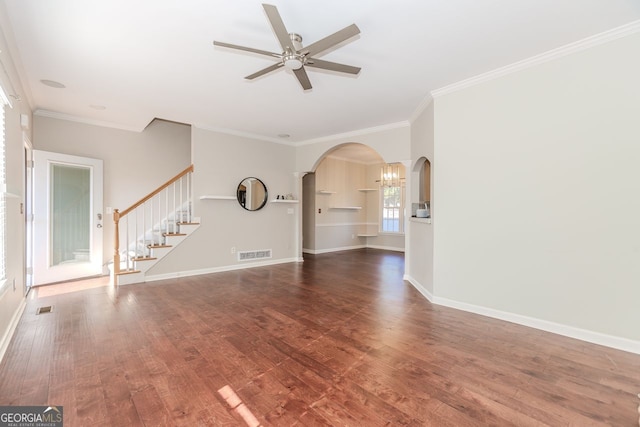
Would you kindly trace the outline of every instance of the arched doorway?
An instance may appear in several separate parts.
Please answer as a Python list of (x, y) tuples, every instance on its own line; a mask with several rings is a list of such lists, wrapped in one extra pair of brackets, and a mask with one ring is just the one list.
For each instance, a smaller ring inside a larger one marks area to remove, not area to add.
[[(313, 170), (302, 177), (302, 252), (315, 254), (368, 247), (404, 251), (404, 234), (399, 232), (381, 233), (381, 218), (382, 212), (381, 197), (387, 192), (381, 191), (381, 172), (386, 162), (375, 150), (361, 143), (348, 143), (334, 147), (323, 154), (316, 163)], [(404, 166), (400, 164), (402, 172), (404, 180)], [(398, 214), (403, 217), (398, 206)]]

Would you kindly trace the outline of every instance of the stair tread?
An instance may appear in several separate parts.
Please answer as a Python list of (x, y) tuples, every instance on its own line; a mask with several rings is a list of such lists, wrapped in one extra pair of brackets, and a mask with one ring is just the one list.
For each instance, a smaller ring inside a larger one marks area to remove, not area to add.
[(173, 236), (185, 236), (188, 234), (182, 233), (164, 233), (162, 234), (164, 237)]
[(139, 273), (142, 271), (136, 270), (128, 270), (126, 271), (121, 271), (115, 274), (118, 276), (123, 275), (125, 275)]
[(155, 257), (135, 257), (137, 258), (132, 258), (132, 261), (137, 261), (135, 262), (141, 261), (145, 261), (154, 260), (158, 259)]
[(155, 248), (168, 248), (173, 246), (173, 245), (155, 244), (153, 245), (147, 245), (147, 247), (152, 249)]

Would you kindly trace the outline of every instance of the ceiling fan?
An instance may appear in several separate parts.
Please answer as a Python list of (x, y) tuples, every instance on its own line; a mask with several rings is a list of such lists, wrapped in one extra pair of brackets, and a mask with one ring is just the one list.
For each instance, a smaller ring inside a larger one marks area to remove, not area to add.
[(263, 4), (267, 17), (282, 49), (282, 53), (277, 53), (216, 41), (212, 43), (217, 46), (241, 50), (268, 56), (278, 59), (279, 61), (272, 65), (245, 77), (245, 79), (251, 80), (283, 67), (292, 70), (304, 90), (310, 90), (312, 86), (304, 67), (309, 67), (357, 75), (361, 68), (318, 59), (313, 57), (360, 33), (359, 27), (353, 24), (305, 47), (301, 46), (302, 37), (295, 33), (288, 32), (275, 5)]

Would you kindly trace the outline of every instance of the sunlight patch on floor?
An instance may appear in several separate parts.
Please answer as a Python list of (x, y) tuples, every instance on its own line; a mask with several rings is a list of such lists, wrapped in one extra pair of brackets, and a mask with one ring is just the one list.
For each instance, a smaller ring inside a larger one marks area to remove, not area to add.
[(108, 286), (112, 283), (109, 276), (102, 276), (96, 278), (86, 279), (48, 285), (37, 286), (33, 288), (37, 291), (37, 297), (41, 298), (64, 294), (96, 288)]
[(248, 426), (252, 427), (256, 427), (260, 426), (260, 423), (252, 413), (246, 406), (230, 386), (227, 385), (218, 390), (221, 397), (226, 401), (230, 408), (240, 416), (245, 421)]

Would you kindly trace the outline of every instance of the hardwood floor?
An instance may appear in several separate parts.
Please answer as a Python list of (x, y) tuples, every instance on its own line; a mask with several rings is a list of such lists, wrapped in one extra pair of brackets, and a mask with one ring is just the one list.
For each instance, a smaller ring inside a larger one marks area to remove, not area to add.
[[(257, 426), (322, 425), (371, 426), (586, 425), (637, 426), (640, 385), (640, 355), (635, 355), (428, 303), (411, 285), (402, 281), (403, 254), (376, 250), (360, 250), (305, 257), (305, 263), (279, 265), (122, 287), (102, 286), (67, 293), (47, 291), (47, 296), (31, 297), (0, 369), (0, 405), (64, 405), (65, 426), (204, 425)], [(52, 313), (36, 315), (37, 307), (53, 305)]]

